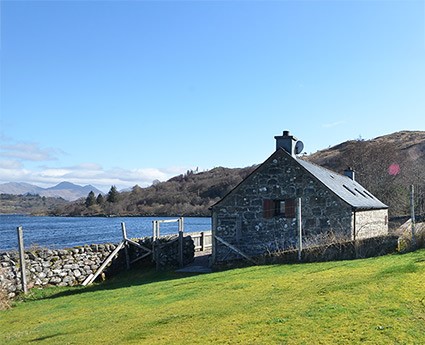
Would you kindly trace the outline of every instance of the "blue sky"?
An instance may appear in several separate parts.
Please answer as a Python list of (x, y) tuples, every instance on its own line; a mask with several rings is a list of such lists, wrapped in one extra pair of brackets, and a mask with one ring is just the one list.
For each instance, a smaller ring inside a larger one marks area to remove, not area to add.
[(149, 185), (155, 179), (164, 180), (190, 169), (204, 170), (219, 166), (242, 167), (263, 162), (274, 150), (274, 136), (287, 129), (304, 142), (306, 152), (311, 153), (353, 138), (369, 139), (401, 130), (425, 130), (425, 1), (98, 1), (3, 1), (1, 5), (0, 183), (15, 181), (50, 186), (65, 180), (80, 184), (92, 184), (106, 192), (112, 184), (122, 188)]

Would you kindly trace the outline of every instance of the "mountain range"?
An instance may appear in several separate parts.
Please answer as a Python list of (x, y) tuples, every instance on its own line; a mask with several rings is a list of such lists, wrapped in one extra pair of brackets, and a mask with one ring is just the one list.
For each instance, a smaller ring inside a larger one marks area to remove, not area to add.
[(68, 201), (74, 201), (82, 197), (87, 197), (88, 193), (92, 191), (97, 195), (103, 193), (92, 185), (81, 186), (68, 182), (62, 182), (52, 187), (47, 188), (43, 188), (32, 184), (15, 182), (10, 182), (8, 183), (0, 184), (0, 194), (23, 195), (29, 194), (32, 195), (38, 195), (47, 197), (51, 197), (62, 198)]

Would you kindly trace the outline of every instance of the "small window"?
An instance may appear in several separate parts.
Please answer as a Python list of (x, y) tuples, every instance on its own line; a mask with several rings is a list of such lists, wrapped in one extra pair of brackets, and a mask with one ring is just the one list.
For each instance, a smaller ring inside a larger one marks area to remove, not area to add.
[(264, 218), (282, 217), (287, 218), (295, 218), (295, 211), (296, 207), (295, 199), (279, 199), (275, 200), (271, 199), (265, 199), (263, 202), (263, 214)]
[(365, 190), (363, 192), (372, 199), (374, 199), (374, 197)]
[(367, 198), (367, 196), (361, 192), (361, 191), (356, 188), (355, 189), (356, 193), (357, 192), (365, 198)]
[(356, 193), (351, 190), (350, 188), (345, 185), (342, 186), (351, 193), (356, 196)]

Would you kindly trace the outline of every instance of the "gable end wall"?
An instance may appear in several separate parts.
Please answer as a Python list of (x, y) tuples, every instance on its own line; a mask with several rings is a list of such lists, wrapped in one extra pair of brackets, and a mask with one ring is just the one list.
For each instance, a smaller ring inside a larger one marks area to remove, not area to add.
[[(322, 234), (332, 232), (338, 234), (338, 237), (347, 239), (351, 238), (353, 220), (351, 207), (339, 198), (308, 172), (291, 156), (281, 150), (276, 152), (252, 174), (213, 208), (213, 233), (233, 245), (248, 255), (259, 255), (272, 251), (296, 247), (298, 238), (295, 218), (274, 217), (269, 219), (263, 218), (263, 199), (273, 199), (302, 198), (302, 211), (303, 233), (304, 238), (314, 239)], [(239, 258), (237, 254), (222, 244), (216, 241), (214, 247), (215, 262)]]
[(388, 209), (383, 209), (379, 210), (375, 210), (355, 211), (355, 239), (361, 239), (380, 236), (388, 235)]

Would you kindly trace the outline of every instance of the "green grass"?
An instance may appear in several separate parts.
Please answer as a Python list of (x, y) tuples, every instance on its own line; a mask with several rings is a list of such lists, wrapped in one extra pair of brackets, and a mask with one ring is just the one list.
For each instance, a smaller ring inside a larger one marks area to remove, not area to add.
[(233, 270), (205, 275), (187, 276), (170, 273), (141, 272), (133, 271), (121, 275), (108, 282), (86, 288), (54, 288), (34, 291), (25, 301), (17, 302), (13, 309), (0, 312), (0, 344), (206, 344), (210, 343), (225, 344), (425, 344), (425, 249), (414, 253), (361, 260), (309, 264), (253, 267)]

